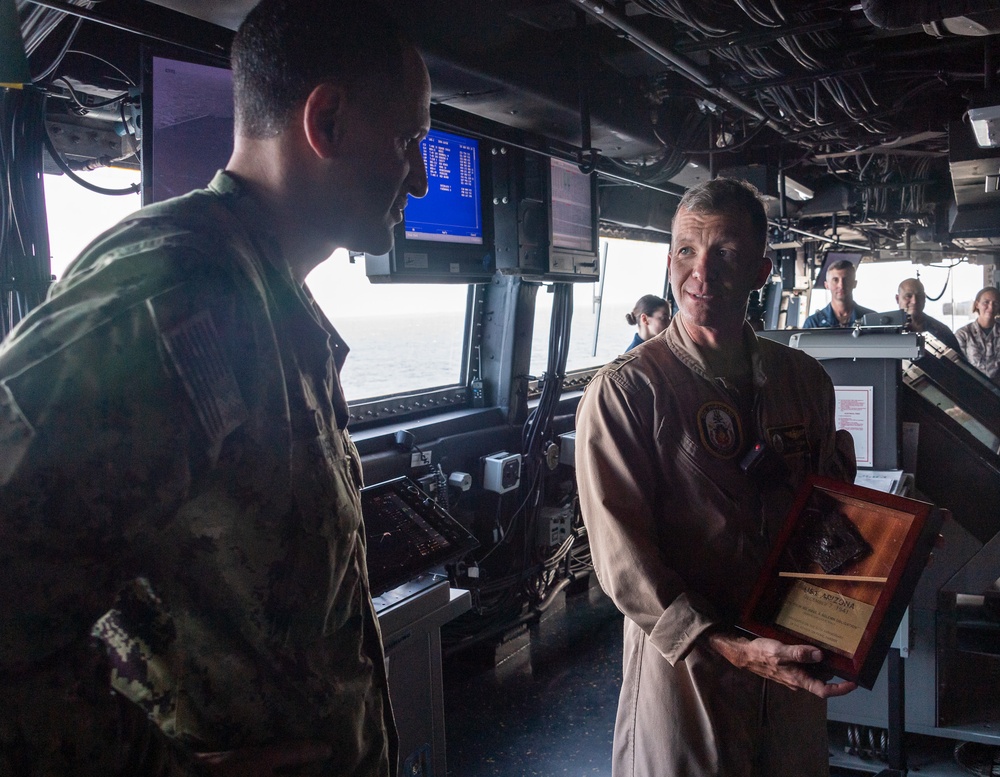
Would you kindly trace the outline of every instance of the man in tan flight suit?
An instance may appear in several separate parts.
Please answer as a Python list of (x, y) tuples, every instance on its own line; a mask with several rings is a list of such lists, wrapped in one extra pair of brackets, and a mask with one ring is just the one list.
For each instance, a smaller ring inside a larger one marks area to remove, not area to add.
[[(852, 691), (853, 683), (826, 683), (808, 671), (822, 657), (819, 649), (741, 635), (732, 628), (799, 485), (810, 472), (852, 481), (856, 468), (850, 436), (834, 429), (834, 391), (829, 378), (814, 358), (756, 336), (745, 320), (749, 294), (763, 284), (772, 269), (766, 251), (766, 213), (756, 190), (741, 181), (719, 179), (687, 191), (674, 217), (668, 267), (679, 311), (667, 330), (603, 368), (588, 387), (577, 412), (576, 464), (581, 503), (599, 582), (625, 615), (624, 674), (614, 738), (614, 777), (815, 777), (828, 773), (824, 698)], [(747, 475), (739, 465), (758, 441), (766, 445), (764, 465)]]

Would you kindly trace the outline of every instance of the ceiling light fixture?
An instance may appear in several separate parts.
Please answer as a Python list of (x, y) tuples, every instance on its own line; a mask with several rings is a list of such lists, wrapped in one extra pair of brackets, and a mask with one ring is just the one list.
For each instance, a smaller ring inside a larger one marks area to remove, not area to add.
[(967, 113), (979, 148), (993, 148), (1000, 147), (1000, 105), (970, 109)]

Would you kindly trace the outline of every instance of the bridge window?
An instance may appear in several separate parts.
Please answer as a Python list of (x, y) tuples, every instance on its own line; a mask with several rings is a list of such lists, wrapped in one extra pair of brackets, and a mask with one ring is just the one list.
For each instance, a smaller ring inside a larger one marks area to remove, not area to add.
[[(615, 239), (602, 240), (602, 251), (607, 250), (603, 271), (603, 290), (601, 283), (574, 283), (574, 303), (570, 350), (567, 362), (567, 373), (592, 369), (603, 365), (626, 350), (636, 330), (626, 322), (625, 317), (641, 296), (648, 294), (664, 295), (665, 287), (668, 245)], [(552, 296), (542, 289), (537, 296), (530, 367), (532, 376), (541, 377), (546, 368), (552, 304)]]
[[(463, 381), (463, 351), (469, 290), (467, 285), (397, 284), (371, 284), (365, 276), (362, 257), (351, 263), (345, 251), (339, 251), (310, 274), (307, 282), (318, 303), (352, 350), (341, 375), (345, 393), (352, 404), (380, 397), (460, 385)], [(68, 265), (92, 239), (140, 207), (139, 195), (110, 196), (93, 193), (61, 175), (45, 175), (46, 204), (49, 226), (52, 273), (59, 279)], [(103, 168), (83, 175), (90, 183), (109, 189), (126, 188), (139, 179), (138, 171), (115, 168)], [(448, 404), (441, 397), (434, 402)]]
[(346, 251), (340, 250), (310, 274), (307, 283), (318, 303), (351, 348), (351, 352), (340, 376), (347, 399), (352, 403), (377, 397), (461, 384), (463, 377), (463, 348), (467, 316), (468, 286), (461, 284), (372, 284), (365, 275), (364, 258), (349, 261)]
[[(905, 261), (862, 263), (857, 274), (857, 286), (854, 291), (854, 302), (879, 312), (893, 311), (898, 308), (895, 298), (899, 283), (906, 278), (916, 277), (918, 273), (928, 296), (925, 313), (941, 321), (954, 331), (975, 319), (970, 307), (976, 294), (984, 286), (983, 267), (955, 260), (954, 262), (917, 266)], [(803, 310), (802, 320), (811, 313), (821, 309), (830, 303), (831, 297), (826, 288), (814, 288), (808, 312)]]
[[(48, 223), (52, 274), (58, 279), (63, 275), (67, 266), (91, 240), (140, 207), (139, 194), (108, 196), (89, 191), (63, 175), (45, 174), (44, 179), (46, 207)], [(122, 189), (140, 181), (138, 171), (119, 168), (102, 168), (80, 175), (87, 181), (103, 188)]]

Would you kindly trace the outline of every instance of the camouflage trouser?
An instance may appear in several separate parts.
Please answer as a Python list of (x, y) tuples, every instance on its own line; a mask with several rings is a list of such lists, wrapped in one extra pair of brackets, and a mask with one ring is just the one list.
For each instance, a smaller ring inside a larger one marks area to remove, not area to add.
[(109, 690), (107, 665), (100, 650), (81, 646), (70, 658), (63, 654), (45, 668), (33, 669), (29, 673), (0, 678), (0, 774), (4, 777), (120, 777), (139, 775), (146, 777), (177, 777), (191, 773), (178, 760), (179, 755), (139, 707)]

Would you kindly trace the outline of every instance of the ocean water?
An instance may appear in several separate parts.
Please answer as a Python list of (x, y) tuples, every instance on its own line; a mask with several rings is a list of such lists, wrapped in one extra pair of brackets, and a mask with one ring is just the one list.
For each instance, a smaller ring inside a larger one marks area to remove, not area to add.
[[(568, 372), (600, 366), (612, 360), (625, 350), (633, 338), (635, 328), (628, 325), (623, 316), (632, 309), (632, 304), (604, 304), (599, 317), (591, 305), (575, 304), (569, 351), (566, 368)], [(548, 357), (548, 334), (550, 326), (550, 306), (536, 310), (532, 348), (531, 373), (539, 377), (546, 369)]]
[[(442, 312), (408, 313), (404, 316), (338, 316), (331, 310), (331, 320), (351, 349), (340, 378), (348, 400), (353, 401), (458, 383), (461, 375), (465, 312)], [(588, 307), (575, 310), (567, 369), (571, 370), (602, 365), (623, 351), (632, 339), (633, 329), (624, 320), (626, 306), (606, 306), (602, 312), (597, 356), (592, 354), (596, 316)], [(537, 311), (532, 342), (531, 375), (540, 376), (546, 371), (550, 307), (540, 306)]]
[(351, 349), (341, 374), (345, 394), (350, 401), (458, 383), (461, 373), (465, 312), (414, 314), (332, 318), (334, 325)]

